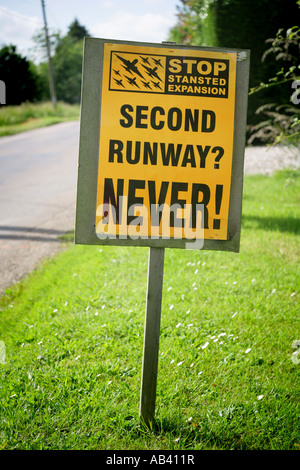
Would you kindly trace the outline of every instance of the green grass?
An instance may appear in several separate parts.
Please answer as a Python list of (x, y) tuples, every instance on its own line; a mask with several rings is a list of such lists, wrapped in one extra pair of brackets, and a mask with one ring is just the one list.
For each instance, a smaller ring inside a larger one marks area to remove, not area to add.
[(31, 103), (27, 102), (22, 104), (19, 106), (2, 106), (0, 109), (0, 137), (3, 136), (11, 135), (41, 127), (47, 126), (58, 123), (73, 120), (79, 119), (80, 108), (79, 105), (71, 105), (59, 101), (54, 109), (51, 102), (39, 103)]
[(272, 177), (252, 176), (245, 179), (241, 249), (240, 254), (166, 249), (155, 428), (151, 431), (140, 428), (138, 415), (148, 257), (148, 248), (70, 246), (0, 298), (0, 338), (6, 346), (6, 362), (0, 366), (0, 449), (209, 449), (284, 450), (300, 448), (299, 393), (299, 366), (291, 361), (293, 340), (300, 339), (299, 322), (299, 256), (300, 172), (284, 171)]

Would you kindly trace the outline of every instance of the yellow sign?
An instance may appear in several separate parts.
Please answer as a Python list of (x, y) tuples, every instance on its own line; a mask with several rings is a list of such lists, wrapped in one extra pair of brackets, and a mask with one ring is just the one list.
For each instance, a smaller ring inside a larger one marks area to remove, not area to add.
[(236, 73), (236, 53), (162, 47), (142, 46), (107, 42), (104, 46), (97, 197), (96, 233), (99, 238), (108, 236), (154, 238), (194, 238), (227, 240), (233, 145)]

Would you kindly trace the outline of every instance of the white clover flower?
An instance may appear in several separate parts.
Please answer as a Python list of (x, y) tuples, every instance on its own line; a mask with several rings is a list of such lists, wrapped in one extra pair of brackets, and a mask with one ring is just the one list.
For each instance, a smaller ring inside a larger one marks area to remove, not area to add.
[(296, 350), (292, 355), (292, 359), (291, 357), (293, 364), (295, 364), (296, 365), (300, 363), (300, 358), (297, 356), (300, 356), (300, 349)]

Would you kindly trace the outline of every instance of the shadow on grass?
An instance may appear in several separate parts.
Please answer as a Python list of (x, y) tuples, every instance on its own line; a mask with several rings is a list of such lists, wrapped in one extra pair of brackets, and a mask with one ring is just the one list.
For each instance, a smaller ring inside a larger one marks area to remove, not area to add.
[(286, 232), (294, 234), (300, 234), (300, 221), (298, 218), (289, 216), (290, 217), (271, 217), (248, 215), (243, 215), (242, 220), (242, 227), (250, 229), (261, 229), (269, 231), (273, 231)]
[(242, 434), (233, 429), (227, 429), (227, 432), (217, 433), (212, 429), (208, 421), (205, 420), (200, 423), (192, 423), (186, 426), (184, 424), (168, 419), (164, 418), (160, 421), (155, 423), (153, 433), (158, 436), (162, 434), (164, 435), (169, 434), (170, 441), (176, 449), (178, 445), (183, 449), (194, 449), (196, 448), (204, 450), (243, 450), (247, 448), (247, 444), (243, 439)]

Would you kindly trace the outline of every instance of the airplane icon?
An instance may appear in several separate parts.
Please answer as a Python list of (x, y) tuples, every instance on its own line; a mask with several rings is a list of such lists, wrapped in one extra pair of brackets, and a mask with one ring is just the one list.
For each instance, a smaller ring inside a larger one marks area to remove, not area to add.
[(113, 77), (114, 81), (118, 84), (117, 85), (124, 87), (123, 82), (122, 84), (122, 79), (118, 80), (114, 78)]
[(112, 69), (114, 70), (112, 71), (114, 71), (116, 75), (121, 76), (120, 72), (119, 71), (119, 70)]
[(157, 66), (153, 68), (145, 66), (143, 63), (142, 66), (146, 69), (147, 73), (151, 78), (153, 77), (161, 81), (161, 78), (158, 76), (157, 71), (156, 73), (158, 67)]
[(142, 80), (143, 85), (144, 83), (145, 88), (147, 88), (151, 89), (150, 83)]
[(145, 58), (141, 56), (140, 57), (143, 61), (143, 62), (148, 64), (150, 66), (149, 60), (148, 57)]
[(162, 91), (162, 89), (159, 82), (154, 82), (152, 79), (151, 81), (155, 87), (161, 89)]
[(125, 75), (125, 76), (127, 80), (131, 85), (136, 86), (139, 88), (140, 88), (138, 84), (136, 82), (137, 77), (136, 79), (136, 77), (132, 78)]
[(138, 61), (138, 59), (134, 59), (133, 61), (127, 60), (120, 56), (116, 54), (117, 57), (122, 61), (124, 65), (122, 65), (123, 68), (130, 73), (134, 73), (133, 72), (140, 76), (142, 79), (143, 77), (143, 76), (138, 69), (136, 65)]
[(160, 61), (162, 60), (160, 59), (156, 59), (152, 58), (152, 59), (156, 65), (158, 65), (162, 67), (163, 67)]

